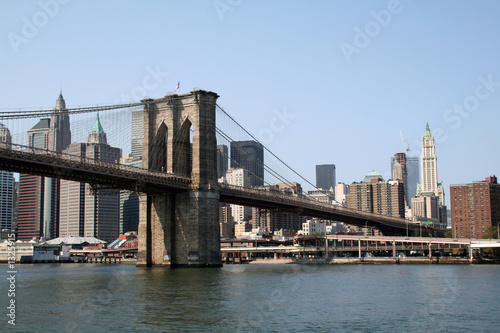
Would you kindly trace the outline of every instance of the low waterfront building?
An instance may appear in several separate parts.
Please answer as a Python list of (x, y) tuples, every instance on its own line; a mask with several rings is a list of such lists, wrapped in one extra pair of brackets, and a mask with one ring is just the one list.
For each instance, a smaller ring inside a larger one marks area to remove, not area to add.
[(313, 220), (309, 220), (302, 224), (302, 231), (303, 235), (305, 235), (326, 234), (326, 224), (324, 223)]

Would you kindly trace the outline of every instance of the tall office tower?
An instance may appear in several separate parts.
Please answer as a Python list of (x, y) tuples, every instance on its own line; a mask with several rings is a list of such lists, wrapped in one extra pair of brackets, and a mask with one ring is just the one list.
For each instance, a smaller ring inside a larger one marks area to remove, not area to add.
[(435, 152), (434, 136), (430, 132), (429, 126), (427, 123), (425, 132), (422, 138), (422, 145), (421, 168), (421, 175), (422, 183), (418, 185), (417, 191), (417, 195), (421, 193), (433, 193), (439, 197), (439, 204), (444, 206), (444, 192), (442, 186), (442, 184), (438, 183), (437, 170), (437, 158)]
[(65, 149), (68, 148), (71, 143), (71, 136), (69, 115), (66, 111), (66, 104), (61, 92), (56, 102), (56, 106), (54, 109), (54, 114), (51, 115), (48, 137), (48, 150), (59, 152), (61, 152)]
[[(437, 223), (434, 227), (446, 229), (447, 225), (447, 209), (445, 205), (444, 195), (444, 191), (442, 183), (438, 183), (437, 170), (437, 158), (435, 152), (434, 136), (432, 135), (428, 124), (427, 123), (425, 132), (422, 138), (421, 174), (422, 183), (418, 184), (417, 189), (417, 197), (422, 196), (435, 196), (438, 198), (439, 214)], [(420, 216), (426, 218), (432, 218), (429, 216)], [(413, 216), (419, 216), (417, 215), (412, 212)]]
[[(118, 192), (109, 192), (104, 189), (98, 189), (96, 194), (93, 192), (89, 185), (71, 181), (61, 180), (60, 231), (61, 236), (84, 236), (95, 237), (109, 242), (115, 239), (119, 236), (119, 224), (120, 196)], [(121, 149), (113, 147), (107, 144), (107, 136), (103, 129), (97, 113), (96, 120), (89, 134), (87, 143), (78, 143), (72, 144), (63, 152), (70, 154), (98, 160), (117, 163), (121, 156)]]
[(321, 165), (316, 165), (316, 188), (321, 189), (330, 190), (331, 188), (335, 188), (336, 183), (335, 166), (334, 164), (325, 164)]
[(408, 204), (408, 197), (408, 185), (407, 168), (406, 153), (395, 153), (393, 159), (391, 160), (392, 170), (392, 180), (399, 180), (403, 182), (405, 189), (404, 194), (405, 192), (405, 202)]
[[(246, 187), (250, 186), (250, 180), (249, 173), (246, 169), (240, 168), (236, 169), (230, 168), (226, 173), (225, 179), (227, 184), (232, 185)], [(248, 222), (252, 216), (252, 212), (251, 207), (243, 206), (239, 205), (231, 204), (231, 211), (234, 223), (241, 223)]]
[[(59, 237), (84, 236), (85, 209), (85, 202), (87, 185), (83, 183), (66, 180), (60, 180), (60, 218)], [(82, 143), (74, 143), (69, 146), (63, 153), (82, 157), (86, 157), (86, 144)]]
[(450, 185), (450, 192), (451, 214), (452, 234), (454, 238), (481, 238), (485, 233), (487, 228), (491, 226), (497, 226), (500, 221), (500, 184), (498, 184), (496, 176), (486, 177), (485, 181), (480, 181), (462, 185)]
[(406, 172), (405, 192), (407, 204), (411, 207), (411, 199), (416, 196), (417, 192), (417, 186), (420, 181), (420, 171), (419, 164), (420, 166), (420, 161), (418, 157), (412, 157), (407, 155), (403, 153), (398, 153), (393, 157), (391, 157), (391, 174), (395, 177), (394, 171), (394, 166), (396, 162), (401, 165), (402, 156), (399, 155), (401, 154), (405, 155), (405, 164), (404, 168)]
[(138, 110), (132, 110), (132, 118), (131, 141), (131, 153), (134, 160), (142, 160), (142, 149), (144, 125), (144, 109)]
[(235, 233), (234, 220), (232, 216), (231, 209), (231, 204), (221, 203), (219, 209), (220, 236), (221, 238), (230, 239), (235, 237)]
[[(27, 240), (37, 237), (54, 238), (59, 236), (59, 201), (60, 181), (52, 178), (21, 174), (19, 185), (19, 202), (18, 235), (19, 239), (23, 240)], [(71, 137), (69, 116), (66, 112), (66, 104), (61, 92), (57, 99), (55, 108), (51, 118), (42, 118), (32, 129), (28, 130), (28, 138), (29, 146), (35, 148), (46, 149), (57, 152), (61, 152), (68, 147), (71, 142)]]
[[(30, 240), (35, 237), (39, 237), (43, 235), (44, 207), (45, 209), (44, 198), (45, 177), (41, 177), (33, 175), (24, 174), (20, 174), (19, 179), (19, 201), (18, 224), (18, 240)], [(47, 149), (48, 145), (48, 136), (50, 125), (50, 118), (42, 118), (37, 124), (27, 131), (28, 135), (28, 146), (41, 149)]]
[(253, 141), (233, 141), (230, 146), (231, 168), (243, 168), (247, 170), (250, 178), (250, 186), (254, 187), (264, 185), (264, 148), (260, 143)]
[[(69, 114), (67, 113), (66, 104), (61, 91), (56, 102), (56, 106), (50, 120), (47, 145), (49, 151), (61, 152), (69, 147), (71, 143), (71, 136)], [(58, 179), (45, 177), (44, 182), (44, 206), (43, 229), (43, 236), (48, 239), (57, 237), (59, 236), (60, 190), (60, 180)]]
[(224, 177), (228, 169), (228, 147), (225, 145), (217, 145), (217, 172), (218, 178)]
[(407, 203), (411, 206), (411, 198), (415, 197), (417, 193), (417, 186), (420, 181), (420, 161), (418, 157), (414, 157), (406, 156), (407, 184), (407, 189), (406, 193), (408, 198)]
[[(119, 223), (119, 234), (122, 235), (127, 232), (133, 231), (138, 233), (139, 213), (139, 198), (138, 193), (126, 190), (120, 190), (120, 200)], [(136, 160), (132, 154), (127, 154), (120, 159), (120, 164), (133, 166), (138, 167), (142, 167), (142, 160)]]
[[(14, 205), (15, 183), (14, 177), (12, 172), (0, 170), (0, 230), (5, 229), (11, 230), (12, 228)], [(0, 123), (0, 143), (12, 143), (12, 139), (10, 131), (4, 124)]]
[[(126, 190), (121, 190), (120, 193), (119, 228), (119, 234), (122, 235), (127, 232), (132, 231), (138, 232), (139, 210), (139, 197), (137, 193)], [(142, 167), (142, 148), (144, 124), (144, 109), (132, 110), (131, 142), (131, 154), (127, 154), (120, 159), (120, 164), (129, 165), (137, 167)]]

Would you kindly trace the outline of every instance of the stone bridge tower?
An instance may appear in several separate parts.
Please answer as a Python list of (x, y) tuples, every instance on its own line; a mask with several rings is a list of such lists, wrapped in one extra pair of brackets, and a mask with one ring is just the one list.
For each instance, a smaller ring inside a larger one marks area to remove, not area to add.
[(217, 94), (206, 91), (198, 90), (182, 95), (169, 95), (155, 100), (149, 99), (143, 100), (144, 106), (143, 167), (151, 170), (168, 172), (191, 177), (190, 190), (170, 193), (141, 195), (140, 206), (138, 265), (143, 266), (159, 265), (204, 267), (209, 266), (221, 266), (220, 241), (218, 208), (219, 204), (219, 189), (217, 181), (215, 115)]

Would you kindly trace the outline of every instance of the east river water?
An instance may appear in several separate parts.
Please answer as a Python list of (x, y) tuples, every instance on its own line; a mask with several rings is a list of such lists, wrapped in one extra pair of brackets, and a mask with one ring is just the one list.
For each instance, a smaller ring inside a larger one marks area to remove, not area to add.
[[(498, 332), (500, 328), (500, 265), (270, 265), (227, 265), (222, 268), (186, 269), (138, 268), (130, 264), (28, 264), (16, 266), (15, 297), (7, 296), (11, 283), (5, 277), (0, 284), (3, 319), (1, 332), (253, 332)], [(11, 299), (15, 300), (15, 326), (9, 324), (8, 309)], [(8, 265), (0, 265), (7, 277)]]

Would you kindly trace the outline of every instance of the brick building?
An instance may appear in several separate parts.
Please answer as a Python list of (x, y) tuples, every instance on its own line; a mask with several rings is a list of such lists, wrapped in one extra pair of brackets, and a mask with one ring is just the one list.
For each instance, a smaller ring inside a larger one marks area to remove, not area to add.
[(496, 176), (486, 177), (485, 181), (479, 181), (468, 184), (450, 186), (451, 220), (453, 237), (458, 238), (480, 238), (485, 234), (486, 230), (489, 226), (497, 226), (500, 221), (500, 183), (498, 185)]

